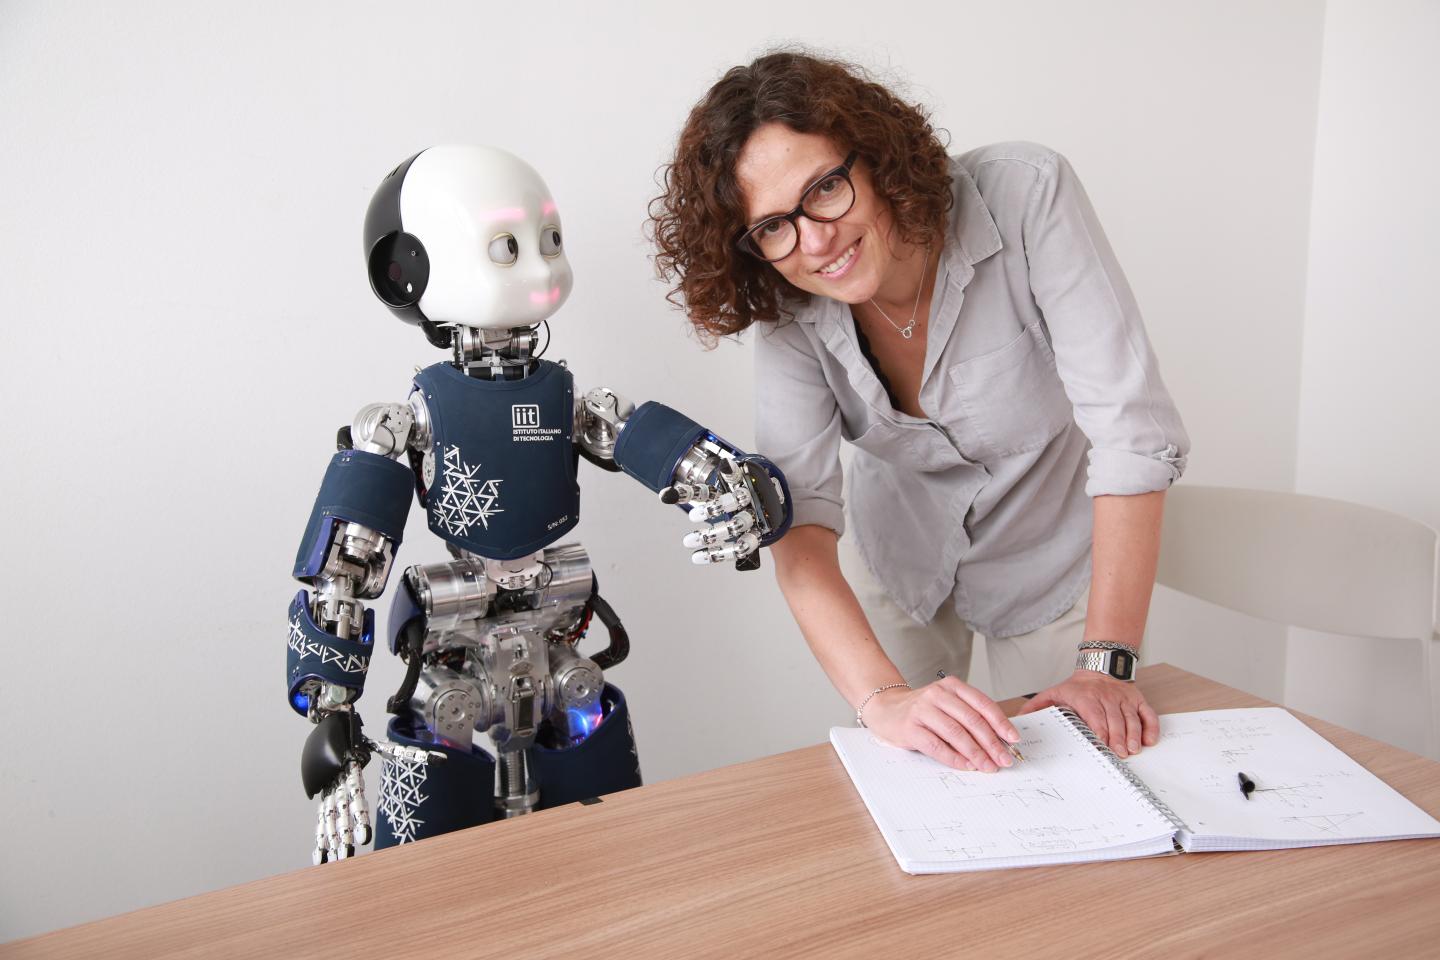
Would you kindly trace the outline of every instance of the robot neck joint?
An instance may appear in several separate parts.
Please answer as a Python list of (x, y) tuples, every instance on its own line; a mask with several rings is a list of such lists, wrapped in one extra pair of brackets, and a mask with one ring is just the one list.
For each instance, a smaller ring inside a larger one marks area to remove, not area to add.
[(452, 338), (453, 365), (470, 376), (482, 379), (505, 380), (523, 379), (535, 370), (534, 351), (538, 341), (538, 325), (534, 327), (518, 327), (498, 330), (463, 326), (455, 326)]

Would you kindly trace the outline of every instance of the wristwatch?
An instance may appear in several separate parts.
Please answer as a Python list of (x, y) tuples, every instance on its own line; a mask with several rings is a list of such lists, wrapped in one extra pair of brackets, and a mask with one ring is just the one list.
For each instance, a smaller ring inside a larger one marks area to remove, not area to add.
[(1115, 679), (1127, 682), (1133, 682), (1136, 669), (1138, 665), (1138, 659), (1132, 651), (1120, 649), (1090, 649), (1080, 649), (1076, 662), (1076, 668), (1103, 673)]

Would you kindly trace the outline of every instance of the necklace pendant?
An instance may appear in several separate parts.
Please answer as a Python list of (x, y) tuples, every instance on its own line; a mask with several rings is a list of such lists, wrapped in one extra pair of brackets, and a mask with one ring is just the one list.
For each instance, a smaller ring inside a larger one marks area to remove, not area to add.
[(913, 335), (913, 326), (907, 326), (899, 331), (903, 338), (907, 340), (912, 339)]

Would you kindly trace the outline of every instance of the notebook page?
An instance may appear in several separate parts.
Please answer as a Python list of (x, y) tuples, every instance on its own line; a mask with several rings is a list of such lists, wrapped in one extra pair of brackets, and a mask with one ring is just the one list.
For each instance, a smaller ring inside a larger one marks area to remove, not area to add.
[(1054, 708), (1012, 719), (1023, 738), (1017, 746), (1027, 759), (995, 774), (959, 772), (920, 754), (889, 746), (863, 728), (833, 728), (830, 739), (901, 867), (910, 872), (939, 872), (1137, 856), (1170, 851), (1173, 828), (1082, 738)]
[[(1160, 742), (1127, 761), (1134, 772), (1184, 821), (1188, 829), (1182, 837), (1187, 850), (1235, 850), (1331, 844), (1440, 834), (1440, 824), (1282, 708), (1251, 708), (1162, 715)], [(1242, 794), (1237, 776), (1242, 771), (1258, 786), (1248, 799)]]

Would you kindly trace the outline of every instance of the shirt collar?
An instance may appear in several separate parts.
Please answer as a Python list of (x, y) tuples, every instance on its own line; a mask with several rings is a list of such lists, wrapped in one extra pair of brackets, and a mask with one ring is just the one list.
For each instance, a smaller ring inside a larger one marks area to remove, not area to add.
[[(948, 282), (958, 282), (962, 288), (973, 275), (973, 265), (1001, 250), (1003, 245), (999, 231), (972, 176), (958, 159), (951, 157), (950, 164), (952, 204), (946, 242), (942, 256)], [(833, 298), (812, 296), (810, 300), (795, 309), (795, 320), (823, 325), (841, 322), (848, 307)]]

